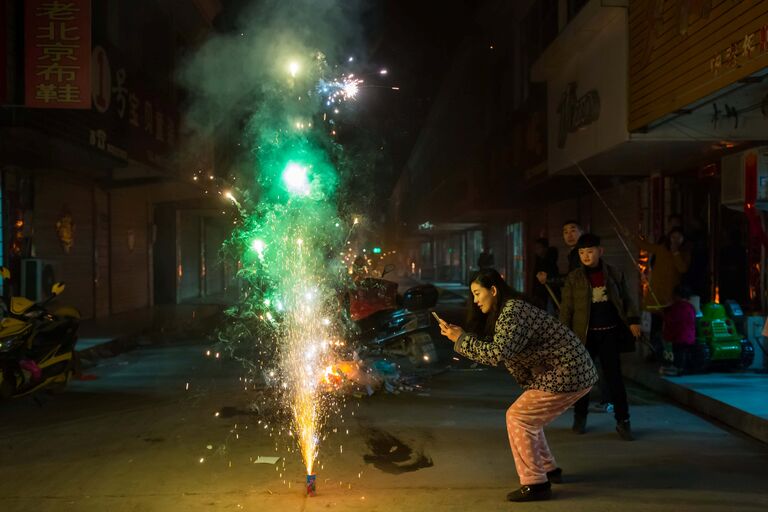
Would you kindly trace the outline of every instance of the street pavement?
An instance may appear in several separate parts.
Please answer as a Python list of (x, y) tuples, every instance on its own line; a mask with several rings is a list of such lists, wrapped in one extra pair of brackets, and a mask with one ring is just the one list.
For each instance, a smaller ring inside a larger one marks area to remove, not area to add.
[[(275, 451), (275, 441), (260, 422), (259, 412), (249, 408), (254, 392), (244, 389), (238, 364), (204, 353), (210, 346), (203, 341), (191, 341), (141, 348), (101, 362), (88, 371), (94, 380), (75, 381), (65, 393), (45, 398), (41, 406), (31, 400), (0, 404), (0, 511), (110, 511), (311, 511), (315, 510), (370, 511), (562, 510), (577, 511), (768, 511), (768, 446), (680, 409), (643, 388), (630, 387), (632, 418), (638, 439), (630, 443), (619, 440), (609, 414), (590, 414), (588, 433), (580, 437), (570, 432), (570, 412), (555, 421), (547, 431), (550, 444), (564, 471), (566, 482), (554, 487), (555, 498), (548, 502), (510, 504), (503, 499), (518, 484), (504, 429), (504, 411), (519, 392), (510, 376), (498, 370), (464, 367), (436, 374), (424, 382), (425, 390), (351, 399), (342, 417), (332, 418), (321, 448), (316, 497), (304, 497), (304, 468), (296, 452)], [(281, 456), (276, 465), (252, 463), (260, 456)]]

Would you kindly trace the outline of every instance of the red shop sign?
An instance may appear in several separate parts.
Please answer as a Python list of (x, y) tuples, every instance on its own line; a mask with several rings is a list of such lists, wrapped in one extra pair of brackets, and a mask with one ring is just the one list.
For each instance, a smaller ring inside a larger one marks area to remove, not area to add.
[(25, 0), (25, 104), (29, 107), (46, 108), (91, 109), (91, 0)]

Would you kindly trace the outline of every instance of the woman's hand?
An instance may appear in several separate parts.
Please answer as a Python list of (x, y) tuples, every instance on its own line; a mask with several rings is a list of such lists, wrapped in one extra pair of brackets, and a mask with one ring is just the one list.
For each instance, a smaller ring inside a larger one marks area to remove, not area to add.
[(445, 322), (440, 322), (440, 330), (441, 334), (447, 337), (451, 341), (455, 343), (464, 332), (464, 331), (461, 327)]

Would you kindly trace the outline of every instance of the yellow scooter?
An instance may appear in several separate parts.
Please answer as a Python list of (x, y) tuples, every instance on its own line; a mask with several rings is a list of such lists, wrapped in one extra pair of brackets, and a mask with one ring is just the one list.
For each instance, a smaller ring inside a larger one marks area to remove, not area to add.
[[(64, 291), (65, 287), (64, 283), (55, 283), (52, 287), (50, 297), (40, 303), (36, 303), (24, 297), (12, 297), (8, 304), (2, 303), (2, 317), (0, 321), (0, 399), (14, 398), (29, 395), (42, 390), (55, 391), (62, 390), (70, 380), (74, 370), (74, 358), (80, 315), (76, 308), (64, 307), (49, 312), (47, 305)], [(0, 275), (4, 279), (11, 278), (8, 268), (0, 267)]]

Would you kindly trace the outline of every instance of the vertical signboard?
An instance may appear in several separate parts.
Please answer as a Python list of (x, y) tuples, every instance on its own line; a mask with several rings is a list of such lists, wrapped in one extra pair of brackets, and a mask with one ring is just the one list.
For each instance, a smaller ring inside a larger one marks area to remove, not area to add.
[(27, 107), (46, 108), (91, 109), (91, 0), (25, 0), (25, 103)]
[(8, 92), (7, 83), (8, 79), (7, 60), (7, 40), (9, 32), (9, 28), (7, 22), (6, 10), (8, 7), (6, 2), (0, 1), (0, 105), (4, 104), (8, 102)]

